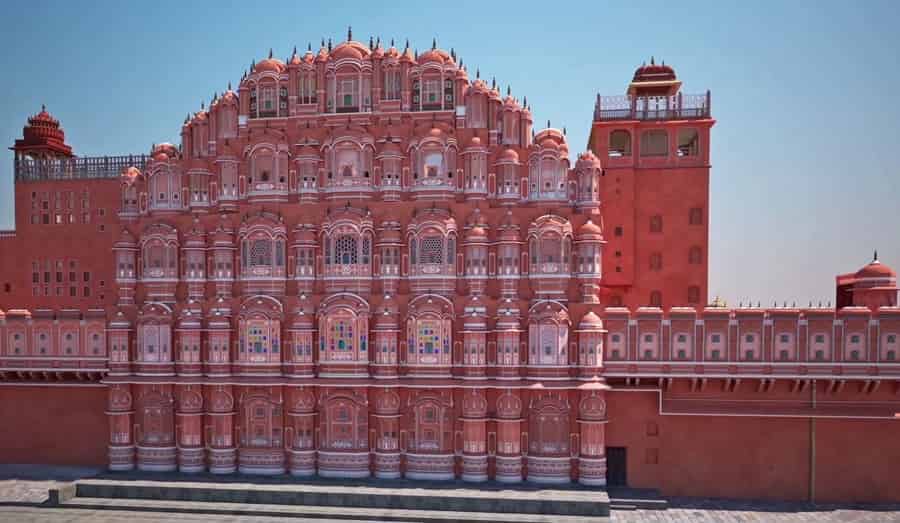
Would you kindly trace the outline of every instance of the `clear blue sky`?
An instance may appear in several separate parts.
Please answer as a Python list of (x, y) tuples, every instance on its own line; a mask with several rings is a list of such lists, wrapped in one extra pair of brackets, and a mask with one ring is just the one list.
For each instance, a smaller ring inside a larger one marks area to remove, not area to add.
[[(271, 46), (280, 58), (329, 36), (340, 42), (352, 24), (355, 39), (367, 42), (370, 34), (425, 49), (435, 36), (443, 48), (453, 47), (469, 67), (529, 98), (537, 122), (567, 127), (573, 155), (585, 147), (595, 94), (622, 94), (636, 66), (653, 55), (674, 66), (687, 92), (713, 91), (713, 113), (718, 122), (713, 131), (710, 236), (710, 298), (718, 293), (730, 302), (833, 300), (833, 275), (863, 266), (877, 247), (882, 261), (900, 267), (900, 2), (640, 2), (640, 7), (590, 1), (581, 3), (475, 2), (375, 3), (249, 2), (44, 2), (4, 2), (0, 19), (0, 74), (3, 87), (0, 99), (0, 143), (11, 145), (25, 122), (44, 103), (64, 125), (68, 141), (80, 156), (146, 152), (152, 142), (177, 141), (182, 118), (232, 81), (236, 83), (252, 59), (264, 58)], [(0, 164), (0, 228), (12, 227), (12, 152)]]

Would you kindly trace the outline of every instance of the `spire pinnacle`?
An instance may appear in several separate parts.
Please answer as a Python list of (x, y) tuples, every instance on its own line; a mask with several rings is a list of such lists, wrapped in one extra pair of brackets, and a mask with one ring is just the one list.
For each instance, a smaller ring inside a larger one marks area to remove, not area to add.
[(269, 59), (273, 58), (273, 52), (272, 48), (270, 48), (268, 56)]
[(507, 96), (511, 96), (511, 87), (508, 83), (507, 90)]
[(45, 112), (46, 111), (46, 107), (45, 104), (42, 103), (42, 112)]
[(391, 38), (390, 45), (391, 47), (395, 47), (395, 42), (394, 38)]
[(876, 248), (874, 251), (873, 258), (873, 262), (877, 262), (878, 260), (878, 252)]
[(331, 52), (332, 48), (332, 42), (330, 36), (328, 39), (327, 49), (329, 53)]
[(651, 60), (650, 63), (651, 65), (655, 65), (655, 60), (653, 56), (651, 56)]
[(233, 89), (232, 88), (231, 81), (228, 82), (228, 86), (227, 88), (229, 91)]
[(294, 45), (293, 50), (293, 56), (296, 56), (297, 54), (297, 47), (298, 46)]
[(433, 50), (437, 48), (436, 42), (436, 38), (433, 38), (432, 47)]
[(349, 26), (348, 24), (347, 38), (347, 42), (352, 41), (352, 26)]
[(307, 52), (311, 52), (311, 42), (308, 42)]
[(476, 79), (480, 79), (480, 68), (476, 68)]

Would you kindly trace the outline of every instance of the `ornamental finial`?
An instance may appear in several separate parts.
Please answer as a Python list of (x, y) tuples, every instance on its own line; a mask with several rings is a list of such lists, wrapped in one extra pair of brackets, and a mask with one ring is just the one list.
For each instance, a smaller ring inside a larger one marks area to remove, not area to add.
[(436, 42), (436, 38), (433, 38), (432, 48), (433, 50), (437, 48)]
[(349, 26), (348, 24), (347, 41), (349, 41), (347, 42), (352, 41), (352, 26)]
[(270, 48), (268, 56), (269, 59), (272, 59), (273, 57), (273, 52), (272, 48)]
[(877, 262), (878, 260), (878, 253), (876, 248), (874, 251), (873, 258), (873, 262)]

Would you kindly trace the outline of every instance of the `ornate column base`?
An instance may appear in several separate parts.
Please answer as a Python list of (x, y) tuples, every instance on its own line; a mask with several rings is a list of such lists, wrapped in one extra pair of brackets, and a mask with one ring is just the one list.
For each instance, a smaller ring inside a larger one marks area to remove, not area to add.
[(496, 456), (496, 469), (495, 480), (502, 483), (520, 483), (523, 481), (522, 474), (522, 460), (521, 456), (506, 457), (504, 456)]
[(137, 469), (143, 471), (157, 471), (162, 472), (175, 471), (177, 468), (177, 454), (176, 447), (145, 447), (137, 446)]
[(464, 455), (462, 458), (462, 472), (461, 476), (462, 480), (472, 482), (483, 482), (488, 480), (488, 459), (486, 455), (480, 455), (468, 456)]
[(606, 486), (606, 472), (607, 466), (605, 457), (599, 458), (593, 458), (579, 457), (579, 474), (578, 483), (589, 486)]
[(323, 477), (336, 478), (366, 478), (370, 476), (369, 462), (370, 458), (369, 452), (340, 452), (318, 451), (318, 474)]
[(240, 473), (266, 475), (279, 475), (285, 473), (284, 460), (284, 454), (282, 449), (243, 449), (238, 450), (238, 469)]
[(133, 445), (119, 446), (110, 445), (108, 451), (109, 463), (108, 467), (110, 471), (129, 471), (135, 469), (135, 448)]
[(561, 484), (571, 482), (570, 472), (571, 462), (569, 457), (544, 457), (528, 456), (528, 466), (527, 481), (535, 483), (546, 484)]
[(299, 477), (305, 477), (314, 476), (316, 472), (316, 450), (298, 450), (288, 449), (289, 459), (289, 471), (292, 476)]
[(208, 450), (209, 472), (213, 474), (230, 474), (236, 472), (236, 448), (219, 448), (221, 449), (210, 448)]
[(401, 465), (401, 453), (375, 453), (375, 477), (382, 479), (396, 479), (401, 477), (400, 465)]
[(406, 472), (405, 477), (409, 479), (436, 480), (451, 480), (455, 478), (454, 469), (454, 454), (414, 454), (406, 453)]
[(200, 447), (192, 448), (186, 448), (180, 447), (178, 450), (178, 471), (185, 473), (192, 473), (203, 472), (205, 468), (204, 457), (204, 449)]

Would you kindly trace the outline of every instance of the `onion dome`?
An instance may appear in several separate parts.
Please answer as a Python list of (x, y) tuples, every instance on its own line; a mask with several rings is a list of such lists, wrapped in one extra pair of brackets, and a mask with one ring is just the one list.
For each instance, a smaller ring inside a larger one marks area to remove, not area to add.
[(165, 142), (154, 146), (151, 152), (151, 156), (153, 160), (161, 162), (169, 161), (169, 160), (177, 158), (178, 154), (178, 150), (173, 144)]
[(225, 246), (231, 246), (233, 239), (232, 231), (225, 227), (223, 227), (221, 223), (214, 232), (212, 237), (214, 245)]
[(602, 167), (601, 161), (596, 156), (592, 151), (587, 151), (579, 155), (576, 164), (576, 168), (585, 170), (592, 169), (601, 169)]
[(296, 48), (295, 48), (290, 60), (290, 65), (300, 65), (303, 61), (303, 60), (297, 53)]
[(297, 225), (294, 229), (294, 238), (296, 243), (309, 244), (315, 245), (316, 241), (316, 231), (314, 227), (310, 225)]
[(481, 225), (474, 225), (468, 232), (466, 236), (466, 242), (486, 242), (488, 238), (486, 229)]
[(481, 78), (476, 78), (476, 80), (470, 84), (470, 88), (472, 89), (473, 93), (484, 94), (486, 95), (489, 94), (490, 90), (485, 82)]
[(371, 53), (368, 47), (359, 42), (352, 41), (348, 41), (340, 44), (332, 50), (329, 57), (333, 60), (350, 59), (357, 60), (361, 60), (368, 57)]
[(477, 136), (473, 136), (469, 141), (468, 143), (468, 147), (476, 148), (480, 148), (482, 146), (482, 142), (480, 138)]
[(468, 79), (467, 73), (464, 67), (459, 67), (456, 71), (455, 76), (457, 79), (461, 79), (466, 80)]
[(498, 156), (498, 162), (509, 163), (518, 163), (519, 157), (517, 153), (514, 149), (510, 148), (505, 148)]
[(428, 137), (436, 138), (440, 138), (443, 134), (443, 132), (440, 128), (434, 127), (432, 128), (431, 128), (427, 134)]
[(582, 317), (577, 330), (590, 331), (602, 330), (604, 325), (602, 319), (593, 312), (593, 311), (589, 311)]
[(256, 73), (268, 72), (281, 73), (285, 71), (286, 65), (280, 60), (276, 58), (273, 58), (270, 50), (270, 54), (269, 58), (263, 60), (256, 64), (253, 71)]
[(548, 121), (548, 128), (542, 130), (535, 135), (534, 139), (534, 143), (538, 144), (541, 148), (557, 150), (563, 150), (568, 151), (568, 146), (567, 148), (565, 137), (559, 129), (551, 128), (550, 129)]
[(324, 39), (320, 48), (315, 58), (315, 62), (326, 61), (328, 58), (328, 51), (325, 47)]
[(303, 299), (296, 307), (292, 323), (292, 329), (305, 330), (312, 330), (314, 327), (314, 319), (315, 315), (311, 307)]
[(28, 123), (23, 129), (23, 139), (15, 141), (14, 150), (25, 150), (37, 148), (47, 149), (65, 156), (72, 156), (72, 150), (70, 146), (64, 143), (65, 136), (58, 120), (54, 118), (46, 109), (42, 104), (42, 111), (28, 118)]
[(453, 62), (453, 60), (449, 53), (436, 47), (436, 41), (433, 41), (432, 48), (419, 55), (417, 59), (418, 63), (422, 64), (432, 62), (443, 64)]
[(855, 274), (856, 279), (868, 278), (891, 279), (896, 278), (896, 272), (888, 266), (877, 260), (877, 252), (874, 260), (857, 271)]
[(407, 42), (406, 46), (399, 60), (406, 62), (411, 62), (409, 63), (415, 62), (415, 57)]
[(590, 236), (598, 237), (602, 237), (602, 231), (601, 227), (596, 224), (589, 218), (578, 230), (577, 234), (580, 239), (585, 239)]
[(402, 243), (401, 233), (400, 232), (399, 227), (382, 227), (379, 232), (378, 239), (379, 243)]
[(298, 152), (298, 157), (314, 157), (318, 158), (319, 152), (314, 146), (306, 143), (301, 146)]

